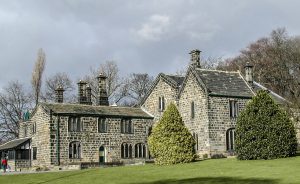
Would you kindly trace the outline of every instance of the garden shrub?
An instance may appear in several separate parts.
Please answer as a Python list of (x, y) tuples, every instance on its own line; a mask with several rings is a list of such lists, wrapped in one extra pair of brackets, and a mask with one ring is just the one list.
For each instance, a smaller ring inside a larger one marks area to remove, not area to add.
[(167, 165), (179, 163), (185, 163), (193, 161), (195, 157), (195, 153), (194, 149), (195, 141), (191, 134), (185, 126), (179, 113), (175, 105), (176, 104), (171, 103), (164, 112), (162, 117), (158, 123), (154, 127), (150, 136), (149, 137), (149, 141), (150, 153), (154, 158), (155, 164), (162, 165)]
[(245, 108), (240, 114), (237, 121), (236, 132), (235, 145), (236, 145), (235, 149), (238, 159), (243, 160), (266, 159), (271, 159), (294, 156), (296, 154), (297, 144), (296, 134), (294, 126), (286, 112), (277, 105), (269, 95), (267, 91), (259, 91), (253, 99), (249, 101)]

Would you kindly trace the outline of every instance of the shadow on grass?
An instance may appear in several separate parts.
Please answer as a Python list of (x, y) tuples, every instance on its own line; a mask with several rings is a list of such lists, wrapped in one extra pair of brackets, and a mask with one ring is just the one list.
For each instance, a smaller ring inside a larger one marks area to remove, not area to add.
[(198, 177), (200, 178), (196, 178), (180, 179), (178, 180), (174, 179), (162, 180), (150, 182), (136, 183), (134, 184), (239, 184), (237, 183), (246, 184), (278, 184), (279, 182), (278, 180), (264, 179), (251, 178), (247, 179), (235, 177)]

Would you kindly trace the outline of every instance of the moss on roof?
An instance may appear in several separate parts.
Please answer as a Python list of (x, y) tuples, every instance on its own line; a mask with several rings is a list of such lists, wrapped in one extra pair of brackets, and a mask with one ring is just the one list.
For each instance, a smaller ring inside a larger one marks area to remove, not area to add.
[(53, 114), (69, 114), (92, 115), (103, 116), (124, 117), (141, 118), (152, 119), (153, 117), (141, 109), (142, 108), (124, 107), (101, 106), (97, 106), (78, 104), (54, 103), (40, 103), (40, 104), (43, 108), (49, 112), (50, 112), (51, 109)]

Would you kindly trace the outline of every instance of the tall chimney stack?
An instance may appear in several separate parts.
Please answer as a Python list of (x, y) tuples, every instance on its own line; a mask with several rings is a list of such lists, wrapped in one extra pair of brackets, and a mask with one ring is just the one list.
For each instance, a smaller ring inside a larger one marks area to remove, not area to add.
[(77, 83), (78, 85), (78, 103), (80, 104), (84, 104), (86, 102), (86, 98), (85, 93), (86, 82), (85, 82), (81, 80)]
[(89, 105), (92, 105), (92, 100), (91, 97), (92, 99), (92, 94), (91, 90), (92, 90), (90, 86), (88, 85), (87, 84), (86, 91), (86, 101), (88, 102), (85, 102)]
[(253, 83), (253, 65), (252, 65), (248, 62), (247, 62), (244, 68), (245, 68), (245, 79), (251, 86)]
[(194, 50), (193, 50), (189, 53), (191, 57), (191, 65), (197, 68), (201, 68), (200, 61), (200, 55), (201, 51), (197, 49), (196, 49)]
[(107, 92), (106, 87), (106, 81), (107, 77), (102, 73), (97, 77), (98, 81), (98, 94), (97, 105), (103, 106), (107, 106), (109, 105)]
[(55, 90), (55, 102), (58, 103), (63, 103), (63, 96), (64, 90), (62, 86), (58, 86)]

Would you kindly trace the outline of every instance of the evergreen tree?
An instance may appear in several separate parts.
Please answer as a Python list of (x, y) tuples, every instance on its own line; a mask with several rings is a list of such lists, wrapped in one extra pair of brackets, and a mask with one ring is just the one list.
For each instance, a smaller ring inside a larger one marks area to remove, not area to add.
[(247, 104), (245, 109), (241, 113), (237, 120), (236, 133), (236, 148), (237, 158), (241, 160), (268, 159), (272, 159), (293, 156), (296, 154), (297, 144), (296, 134), (294, 126), (286, 112), (277, 105), (269, 95), (267, 91), (259, 91), (255, 97)]
[(155, 163), (159, 165), (167, 165), (179, 163), (185, 163), (190, 162), (194, 160), (195, 154), (194, 148), (195, 142), (191, 134), (185, 126), (179, 113), (175, 105), (173, 103), (168, 106), (161, 119), (154, 127), (152, 132), (149, 138), (149, 142), (150, 150), (151, 155), (155, 157)]

